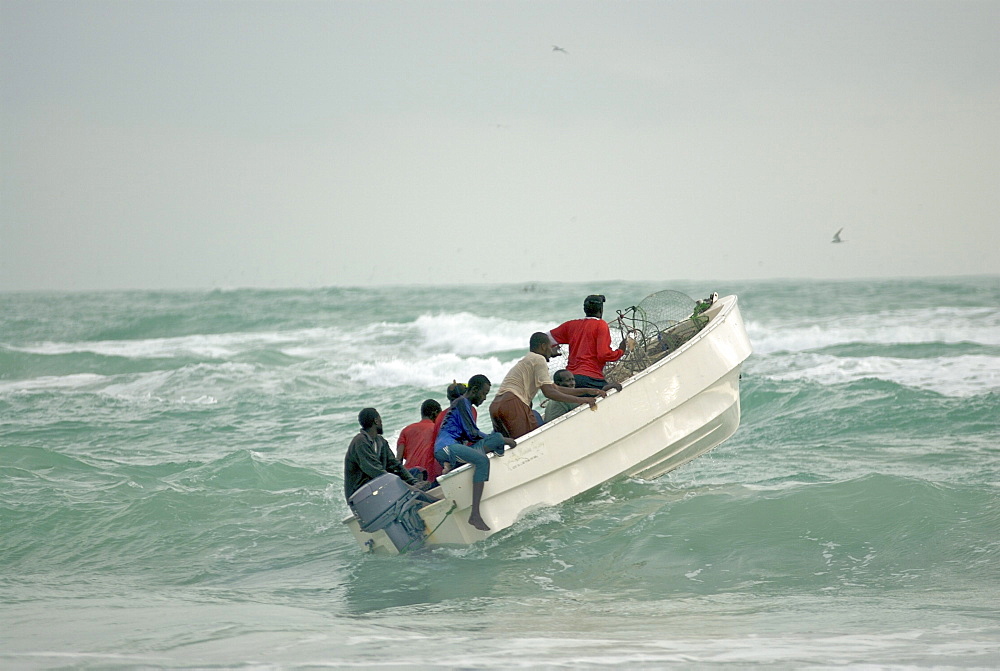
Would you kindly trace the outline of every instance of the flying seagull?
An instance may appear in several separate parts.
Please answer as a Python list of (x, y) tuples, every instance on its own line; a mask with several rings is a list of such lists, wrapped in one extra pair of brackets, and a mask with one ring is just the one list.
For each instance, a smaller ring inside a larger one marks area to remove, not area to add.
[(553, 45), (552, 50), (556, 52), (561, 52), (568, 55), (568, 51), (565, 49), (559, 46), (555, 45)]
[(832, 240), (830, 241), (833, 243), (841, 243), (845, 241), (841, 239), (840, 235), (843, 230), (844, 230), (842, 226), (834, 235)]

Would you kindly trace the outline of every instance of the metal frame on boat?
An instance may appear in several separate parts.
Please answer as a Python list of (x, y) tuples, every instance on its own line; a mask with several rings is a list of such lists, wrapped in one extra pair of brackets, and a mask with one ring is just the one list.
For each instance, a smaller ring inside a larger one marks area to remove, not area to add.
[[(654, 479), (707, 452), (733, 435), (740, 422), (739, 382), (741, 366), (752, 351), (735, 295), (719, 298), (704, 314), (709, 320), (707, 325), (679, 348), (622, 383), (622, 390), (599, 400), (593, 411), (581, 406), (526, 435), (502, 457), (491, 454), (490, 480), (485, 485), (480, 511), (491, 531), (483, 532), (468, 524), (472, 489), (472, 467), (467, 465), (439, 478), (439, 487), (433, 490), (444, 498), (419, 510), (428, 532), (424, 545), (472, 544), (514, 524), (528, 510), (560, 503), (619, 476)], [(344, 520), (361, 546), (379, 554), (398, 554), (398, 550), (383, 531), (364, 533), (354, 515)]]

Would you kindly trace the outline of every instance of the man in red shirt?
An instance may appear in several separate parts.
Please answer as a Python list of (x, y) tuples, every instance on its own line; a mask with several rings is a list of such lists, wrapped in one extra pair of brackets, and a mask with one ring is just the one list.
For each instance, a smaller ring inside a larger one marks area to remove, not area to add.
[(423, 469), (426, 475), (426, 480), (433, 483), (440, 474), (440, 467), (434, 456), (434, 446), (435, 420), (441, 411), (441, 405), (434, 399), (426, 399), (421, 406), (421, 420), (405, 427), (401, 432), (397, 441), (396, 457), (412, 473), (415, 468)]
[(568, 321), (548, 332), (553, 342), (559, 344), (568, 344), (570, 349), (567, 368), (574, 376), (577, 388), (603, 389), (607, 384), (603, 372), (605, 364), (619, 360), (626, 353), (626, 343), (624, 339), (617, 350), (611, 349), (611, 339), (609, 326), (603, 319), (603, 307), (605, 300), (604, 295), (589, 295), (584, 302), (585, 318)]

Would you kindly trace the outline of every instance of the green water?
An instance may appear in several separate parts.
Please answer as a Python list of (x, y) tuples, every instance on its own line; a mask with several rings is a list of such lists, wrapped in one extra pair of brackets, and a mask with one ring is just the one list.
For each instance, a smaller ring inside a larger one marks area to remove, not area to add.
[[(3, 668), (229, 667), (660, 668), (667, 665), (949, 667), (1000, 667), (1000, 277), (850, 282), (691, 283), (387, 288), (268, 291), (0, 294), (0, 659)], [(480, 544), (396, 558), (366, 556), (343, 527), (342, 461), (361, 406), (379, 408), (391, 443), (428, 396), (443, 400), (445, 384), (481, 372), (496, 380), (524, 353), (529, 333), (577, 316), (584, 294), (608, 294), (608, 315), (668, 286), (693, 296), (737, 293), (755, 352), (743, 368), (741, 429), (714, 452), (654, 482), (616, 480), (554, 508), (543, 509)]]

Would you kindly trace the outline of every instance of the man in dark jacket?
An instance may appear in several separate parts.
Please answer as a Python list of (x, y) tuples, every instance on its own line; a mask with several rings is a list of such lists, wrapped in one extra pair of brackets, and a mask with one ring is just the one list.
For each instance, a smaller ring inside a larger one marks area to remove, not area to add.
[[(393, 473), (416, 490), (417, 481), (395, 457), (388, 443), (383, 436), (382, 419), (375, 408), (365, 408), (359, 414), (360, 431), (351, 442), (346, 453), (344, 476), (345, 496), (348, 500), (359, 488), (384, 473)], [(421, 492), (420, 500), (432, 503), (435, 499)]]

